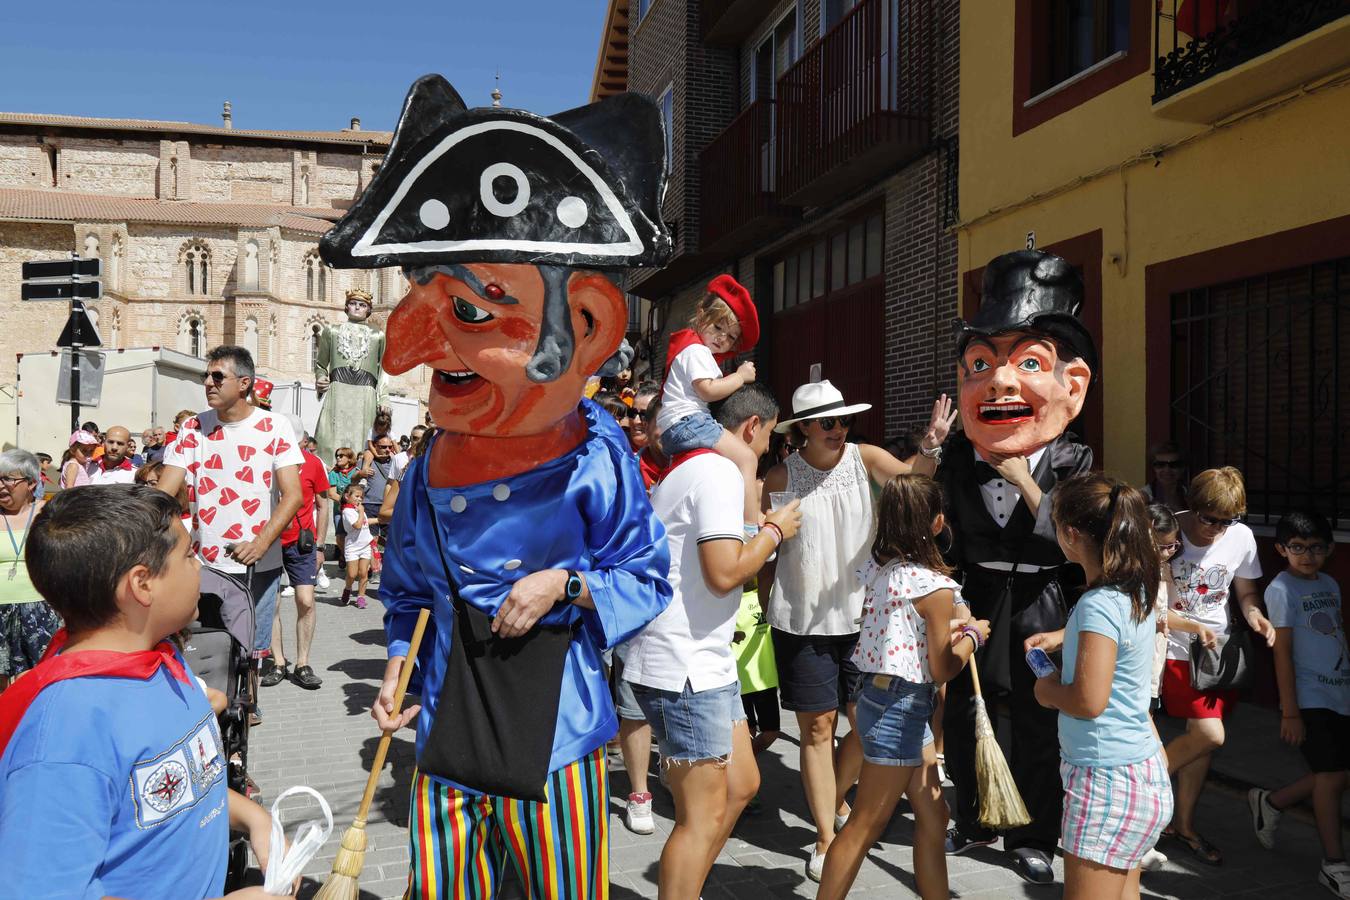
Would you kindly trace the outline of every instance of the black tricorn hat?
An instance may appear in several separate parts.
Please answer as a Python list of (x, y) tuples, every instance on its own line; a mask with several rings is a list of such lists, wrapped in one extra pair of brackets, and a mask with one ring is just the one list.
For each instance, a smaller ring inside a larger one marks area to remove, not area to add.
[(664, 134), (659, 108), (644, 95), (622, 94), (546, 118), (525, 111), (493, 107), (469, 109), (444, 77), (434, 74), (421, 77), (409, 91), (394, 137), (378, 173), (350, 210), (319, 242), (322, 259), (337, 268), (415, 267), (464, 262), (534, 263), (600, 269), (660, 266), (671, 252), (671, 239), (661, 219), (660, 205), (665, 188)]
[(1095, 379), (1099, 372), (1097, 348), (1091, 335), (1079, 317), (1084, 302), (1084, 285), (1078, 270), (1061, 257), (1040, 250), (1020, 250), (1004, 254), (990, 261), (984, 270), (980, 307), (970, 321), (955, 320), (958, 356), (974, 336), (991, 336), (1016, 331), (1027, 331), (1047, 335), (1087, 362)]

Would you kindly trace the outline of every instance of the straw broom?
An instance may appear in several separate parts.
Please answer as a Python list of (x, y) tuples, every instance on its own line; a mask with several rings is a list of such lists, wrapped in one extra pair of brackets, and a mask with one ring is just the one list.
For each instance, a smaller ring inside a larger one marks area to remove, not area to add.
[(997, 740), (981, 691), (976, 661), (972, 655), (970, 669), (974, 687), (976, 750), (976, 776), (980, 807), (979, 823), (987, 828), (1004, 830), (1025, 826), (1032, 821), (1019, 792)]
[[(314, 900), (359, 900), (359, 880), (367, 847), (366, 823), (369, 812), (393, 733), (385, 731), (378, 745), (362, 799), (354, 821), (344, 834), (329, 877), (315, 895)], [(404, 698), (428, 619), (430, 610), (424, 608), (419, 614), (396, 688), (391, 716), (400, 715)]]

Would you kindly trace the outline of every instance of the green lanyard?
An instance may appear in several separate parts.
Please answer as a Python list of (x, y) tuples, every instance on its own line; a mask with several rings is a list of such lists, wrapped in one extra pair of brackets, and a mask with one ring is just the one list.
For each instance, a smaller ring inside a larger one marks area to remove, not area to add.
[(16, 541), (11, 528), (8, 515), (5, 516), (5, 523), (10, 542), (15, 554), (15, 558), (8, 573), (7, 580), (15, 580), (18, 564), (22, 558), (22, 554), (31, 528), (31, 524), (37, 501), (32, 501), (30, 507), (22, 541)]

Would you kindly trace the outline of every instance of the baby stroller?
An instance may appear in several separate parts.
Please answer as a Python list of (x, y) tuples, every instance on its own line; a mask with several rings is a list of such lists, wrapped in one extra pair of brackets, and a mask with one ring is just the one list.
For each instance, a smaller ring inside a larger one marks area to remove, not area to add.
[[(249, 724), (249, 717), (254, 708), (254, 680), (250, 678), (255, 627), (255, 603), (245, 579), (207, 567), (202, 567), (198, 619), (190, 627), (190, 638), (182, 652), (193, 672), (209, 687), (222, 692), (227, 698), (226, 708), (218, 717), (225, 757), (228, 761), (227, 787), (246, 796)], [(231, 831), (226, 891), (241, 887), (248, 861), (246, 836)]]

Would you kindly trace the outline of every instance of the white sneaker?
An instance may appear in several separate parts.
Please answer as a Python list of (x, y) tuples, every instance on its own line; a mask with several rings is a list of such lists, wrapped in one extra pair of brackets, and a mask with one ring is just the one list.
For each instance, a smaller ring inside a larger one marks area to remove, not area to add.
[(290, 598), (294, 596), (294, 588), (291, 586), (287, 586), (281, 590), (280, 595), (283, 598)]
[(1282, 814), (1269, 803), (1271, 791), (1254, 788), (1248, 791), (1248, 801), (1252, 816), (1253, 826), (1257, 840), (1267, 851), (1275, 848), (1275, 833)]
[(1146, 852), (1140, 862), (1140, 870), (1150, 872), (1160, 870), (1168, 860), (1167, 856), (1159, 851), (1155, 847)]
[(806, 866), (806, 876), (811, 880), (818, 883), (821, 881), (825, 859), (825, 854), (821, 853), (817, 853), (813, 847), (810, 852), (810, 856)]
[(1332, 863), (1323, 862), (1318, 877), (1319, 882), (1337, 896), (1341, 898), (1350, 898), (1350, 865), (1343, 861)]
[(850, 813), (838, 814), (834, 815), (834, 827), (836, 834), (841, 831), (842, 831), (849, 818), (851, 811), (850, 809)]
[(631, 831), (637, 834), (647, 835), (653, 833), (655, 829), (652, 811), (652, 795), (648, 793), (633, 793), (628, 796), (625, 817), (625, 826)]
[(321, 568), (320, 568), (317, 575), (316, 587), (322, 591), (327, 591), (330, 587), (330, 580), (325, 571)]

